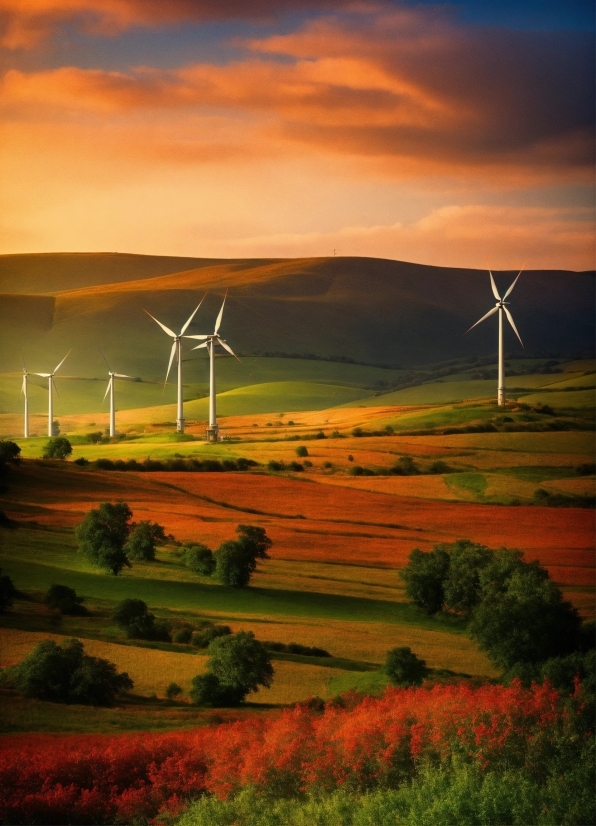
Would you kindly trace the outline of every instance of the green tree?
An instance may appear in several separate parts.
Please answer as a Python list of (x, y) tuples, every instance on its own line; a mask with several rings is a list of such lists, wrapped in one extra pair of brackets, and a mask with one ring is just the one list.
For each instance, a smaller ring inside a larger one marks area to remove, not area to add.
[(213, 553), (208, 547), (202, 544), (194, 544), (185, 547), (183, 551), (183, 560), (186, 566), (194, 573), (206, 576), (210, 576), (215, 572), (216, 562)]
[(154, 561), (156, 548), (158, 544), (165, 543), (166, 539), (164, 528), (157, 523), (146, 521), (131, 524), (130, 534), (124, 547), (124, 551), (129, 559), (148, 561)]
[(114, 664), (104, 659), (89, 656), (84, 653), (84, 645), (77, 639), (68, 639), (59, 645), (52, 640), (44, 640), (36, 646), (16, 669), (16, 686), (18, 691), (27, 697), (62, 703), (76, 703), (106, 706), (112, 705), (116, 696), (122, 692), (133, 688), (133, 683), (126, 672), (118, 673)]
[(2, 570), (0, 567), (0, 613), (3, 613), (6, 609), (11, 607), (18, 592), (9, 576), (5, 574), (2, 574)]
[(166, 689), (165, 695), (168, 700), (173, 701), (183, 693), (183, 690), (181, 686), (175, 682), (170, 682)]
[(409, 647), (396, 647), (387, 652), (384, 670), (386, 674), (394, 685), (405, 686), (420, 685), (428, 673), (425, 661), (417, 657)]
[(18, 464), (20, 461), (21, 448), (14, 442), (9, 440), (0, 440), (0, 466), (5, 466), (11, 464)]
[(272, 545), (271, 539), (267, 536), (264, 528), (245, 525), (237, 526), (238, 540), (230, 540), (224, 541), (214, 554), (215, 560), (215, 575), (220, 584), (238, 588), (246, 587), (257, 566), (258, 559), (270, 559), (267, 551)]
[(540, 663), (552, 658), (567, 656), (579, 648), (581, 636), (581, 621), (577, 610), (563, 598), (560, 590), (550, 579), (547, 571), (537, 562), (527, 563), (522, 560), (520, 551), (502, 550), (495, 553), (493, 561), (480, 572), (481, 599), (473, 613), (469, 628), (470, 635), (488, 655), (494, 664), (508, 670), (518, 663)]
[(410, 552), (408, 565), (399, 571), (399, 575), (405, 582), (407, 595), (420, 608), (429, 615), (436, 614), (443, 607), (445, 600), (445, 592), (444, 588), (450, 564), (450, 555), (443, 547), (437, 546), (433, 551), (425, 552), (415, 549)]
[(124, 548), (129, 535), (132, 513), (127, 504), (123, 502), (116, 503), (102, 503), (98, 509), (92, 509), (87, 515), (84, 520), (76, 529), (76, 536), (78, 540), (80, 552), (88, 558), (91, 563), (117, 576), (124, 566), (131, 567), (127, 554)]
[(48, 590), (44, 598), (44, 602), (51, 608), (58, 611), (63, 614), (76, 615), (87, 614), (86, 609), (81, 605), (84, 601), (83, 597), (77, 596), (76, 591), (68, 586), (57, 584), (53, 584)]
[(307, 447), (303, 445), (301, 445), (297, 447), (295, 452), (298, 457), (306, 457), (309, 455)]
[(112, 615), (113, 621), (124, 630), (128, 638), (135, 639), (141, 639), (171, 641), (171, 637), (168, 626), (164, 621), (156, 620), (155, 615), (149, 612), (147, 604), (140, 599), (128, 598), (117, 604)]
[(193, 691), (191, 695), (196, 702), (214, 704), (236, 704), (244, 700), (247, 694), (258, 691), (260, 686), (270, 687), (274, 674), (269, 655), (263, 644), (256, 640), (253, 633), (241, 631), (234, 635), (218, 637), (211, 642), (208, 649), (210, 657), (207, 665), (208, 673), (193, 680)]
[(43, 459), (56, 459), (65, 460), (72, 452), (72, 448), (71, 444), (67, 438), (62, 436), (56, 436), (49, 439), (45, 447), (43, 455)]
[(450, 553), (450, 562), (448, 572), (444, 582), (444, 594), (445, 602), (449, 608), (468, 617), (480, 600), (480, 573), (491, 561), (493, 557), (493, 552), (485, 546), (466, 540), (458, 540), (455, 544), (439, 546)]

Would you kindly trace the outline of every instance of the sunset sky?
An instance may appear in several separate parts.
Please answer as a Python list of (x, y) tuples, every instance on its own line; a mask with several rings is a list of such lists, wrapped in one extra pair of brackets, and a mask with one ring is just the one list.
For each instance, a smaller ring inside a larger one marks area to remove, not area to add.
[(109, 251), (206, 257), (274, 257), (368, 255), (444, 266), (591, 269), (594, 265), (593, 153), (594, 149), (594, 9), (591, 0), (505, 0), (451, 3), (325, 0), (0, 0), (1, 198), (0, 252)]

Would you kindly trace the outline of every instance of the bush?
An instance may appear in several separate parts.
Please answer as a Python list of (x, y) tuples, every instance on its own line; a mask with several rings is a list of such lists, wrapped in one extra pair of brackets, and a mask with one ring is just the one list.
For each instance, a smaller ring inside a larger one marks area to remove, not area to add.
[(420, 470), (414, 461), (411, 456), (404, 455), (399, 458), (397, 463), (391, 468), (391, 472), (396, 475), (416, 475), (420, 473)]
[(206, 546), (202, 544), (192, 544), (194, 545), (185, 546), (183, 550), (182, 557), (184, 563), (193, 573), (205, 576), (210, 576), (214, 573), (216, 565), (215, 559), (211, 550)]
[(100, 444), (103, 440), (103, 436), (101, 431), (94, 431), (86, 434), (86, 438), (88, 442), (94, 444)]
[(116, 605), (112, 617), (113, 621), (124, 630), (128, 638), (164, 641), (171, 641), (169, 629), (165, 621), (156, 620), (155, 616), (148, 611), (148, 607), (144, 601), (138, 599), (130, 598), (122, 601)]
[(45, 447), (43, 455), (43, 459), (54, 459), (65, 460), (72, 452), (72, 448), (71, 444), (67, 438), (62, 436), (57, 436), (49, 439)]
[(111, 706), (118, 694), (133, 688), (133, 683), (126, 672), (118, 673), (114, 664), (104, 659), (84, 655), (84, 645), (77, 639), (68, 639), (58, 645), (52, 640), (44, 640), (37, 645), (16, 669), (16, 689), (26, 697), (61, 703), (78, 703), (99, 706)]
[(166, 698), (171, 701), (174, 700), (182, 694), (183, 690), (180, 685), (172, 681), (167, 687), (165, 693)]
[(585, 463), (580, 465), (576, 468), (576, 472), (580, 475), (594, 475), (596, 472), (596, 463)]
[(79, 543), (79, 550), (84, 555), (94, 564), (116, 576), (124, 566), (131, 567), (127, 554), (124, 548), (129, 535), (132, 513), (125, 502), (113, 503), (102, 503), (98, 509), (92, 509), (87, 515), (84, 520), (76, 529), (75, 533)]
[(218, 677), (210, 672), (193, 678), (191, 686), (190, 696), (195, 705), (215, 707), (233, 707), (239, 705), (246, 695), (242, 690), (231, 686), (222, 684)]
[(9, 576), (2, 573), (2, 569), (0, 567), (0, 613), (2, 613), (8, 608), (12, 606), (15, 598), (18, 594), (18, 592)]
[(419, 658), (413, 653), (409, 647), (396, 647), (387, 652), (384, 669), (385, 673), (394, 685), (405, 687), (421, 684), (428, 673), (425, 661)]
[(296, 448), (296, 455), (301, 458), (307, 457), (309, 455), (307, 447), (303, 445), (301, 445)]
[(79, 465), (77, 466), (85, 467), (89, 465), (89, 460), (84, 457), (78, 457), (78, 458), (74, 460), (74, 464)]
[(21, 448), (14, 442), (9, 440), (0, 440), (0, 468), (1, 468), (10, 464), (18, 464), (20, 461)]
[(192, 633), (191, 643), (198, 648), (207, 648), (212, 641), (219, 637), (232, 635), (231, 630), (229, 626), (209, 623), (206, 623), (201, 629)]
[(62, 614), (73, 615), (84, 615), (88, 613), (82, 605), (84, 601), (83, 597), (77, 596), (76, 591), (68, 586), (57, 584), (53, 584), (48, 590), (44, 598), (44, 602), (51, 608), (58, 611)]
[(434, 460), (430, 465), (428, 469), (428, 474), (444, 474), (453, 472), (453, 470), (448, 464), (441, 460)]
[(192, 637), (192, 633), (193, 633), (191, 628), (184, 628), (179, 630), (173, 635), (172, 640), (174, 643), (185, 644), (190, 644)]

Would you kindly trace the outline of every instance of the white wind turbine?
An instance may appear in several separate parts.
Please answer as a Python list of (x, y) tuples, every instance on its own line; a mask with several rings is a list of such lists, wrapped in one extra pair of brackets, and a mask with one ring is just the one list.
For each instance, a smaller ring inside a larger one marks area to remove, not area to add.
[(181, 342), (182, 338), (190, 338), (195, 339), (201, 337), (193, 335), (186, 336), (185, 333), (196, 313), (204, 300), (205, 295), (184, 325), (178, 335), (171, 330), (145, 310), (145, 311), (174, 341), (172, 345), (170, 357), (165, 381), (167, 381), (173, 360), (175, 355), (177, 356), (178, 368), (177, 409), (177, 415), (176, 428), (178, 432), (184, 433), (183, 400), (182, 363)]
[(22, 356), (23, 364), (23, 378), (21, 391), (24, 396), (24, 438), (29, 438), (29, 422), (28, 399), (28, 378), (29, 374), (26, 367), (24, 356)]
[(216, 387), (215, 364), (215, 345), (219, 343), (222, 347), (239, 361), (240, 361), (227, 343), (220, 337), (218, 333), (222, 320), (224, 307), (227, 296), (227, 291), (218, 315), (216, 321), (213, 334), (209, 335), (195, 335), (193, 338), (206, 340), (203, 343), (192, 349), (207, 348), (210, 359), (210, 391), (209, 414), (209, 421), (207, 431), (207, 441), (218, 442), (218, 429), (216, 413)]
[(48, 379), (48, 436), (51, 437), (54, 435), (53, 420), (53, 388), (59, 396), (54, 380), (54, 376), (67, 358), (71, 351), (70, 349), (67, 354), (51, 373), (36, 373), (32, 374)]
[(494, 296), (497, 300), (495, 307), (478, 320), (466, 333), (475, 327), (487, 318), (497, 312), (499, 313), (498, 363), (498, 405), (501, 406), (505, 403), (505, 395), (506, 391), (505, 387), (504, 368), (503, 337), (503, 314), (505, 314), (512, 328), (523, 347), (523, 343), (514, 322), (510, 312), (507, 308), (506, 303), (506, 299), (511, 293), (515, 285), (521, 274), (522, 269), (501, 299), (492, 274), (489, 270), (492, 291)]
[(110, 437), (116, 436), (115, 417), (114, 378), (132, 378), (132, 377), (124, 374), (120, 374), (112, 371), (110, 365), (100, 348), (100, 352), (108, 368), (109, 378), (108, 384), (104, 396), (104, 401), (109, 392), (110, 396)]

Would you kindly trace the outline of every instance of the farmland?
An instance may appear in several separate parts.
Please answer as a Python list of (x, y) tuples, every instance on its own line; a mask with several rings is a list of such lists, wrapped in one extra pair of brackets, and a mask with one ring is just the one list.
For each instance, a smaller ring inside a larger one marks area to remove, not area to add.
[[(435, 544), (465, 538), (493, 547), (518, 547), (529, 561), (537, 558), (585, 617), (593, 616), (594, 562), (593, 510), (583, 507), (546, 507), (535, 503), (538, 487), (560, 497), (594, 497), (594, 475), (579, 475), (578, 469), (593, 461), (594, 437), (581, 423), (589, 422), (590, 408), (577, 407), (568, 418), (581, 429), (559, 431), (522, 429), (552, 420), (511, 405), (510, 423), (521, 430), (504, 430), (493, 405), (485, 401), (445, 404), (437, 397), (434, 405), (338, 406), (315, 410), (235, 415), (221, 420), (229, 439), (213, 446), (203, 443), (199, 421), (178, 438), (168, 426), (147, 421), (123, 428), (123, 437), (91, 444), (84, 434), (91, 426), (82, 416), (63, 421), (72, 430), (73, 454), (68, 462), (39, 460), (46, 439), (19, 440), (26, 461), (13, 471), (1, 504), (13, 526), (2, 531), (1, 566), (28, 597), (3, 616), (0, 637), (1, 666), (16, 664), (39, 639), (76, 637), (84, 641), (91, 655), (106, 657), (131, 675), (135, 684), (133, 699), (105, 713), (98, 710), (80, 729), (108, 731), (185, 726), (208, 719), (202, 711), (193, 712), (186, 699), (192, 677), (205, 671), (206, 653), (177, 643), (151, 644), (126, 640), (110, 618), (115, 603), (129, 596), (145, 600), (155, 614), (174, 623), (210, 620), (255, 633), (257, 639), (322, 647), (333, 655), (326, 660), (274, 654), (275, 679), (271, 688), (250, 696), (250, 706), (264, 711), (315, 695), (325, 698), (353, 686), (377, 691), (386, 683), (379, 670), (388, 649), (407, 644), (439, 675), (496, 676), (497, 672), (467, 635), (460, 620), (448, 617), (427, 618), (408, 602), (398, 572), (414, 547), (430, 551)], [(98, 572), (78, 553), (74, 529), (91, 507), (114, 499), (127, 501), (136, 519), (153, 519), (180, 542), (201, 542), (212, 548), (233, 537), (239, 522), (263, 526), (273, 541), (270, 560), (260, 564), (248, 590), (225, 588), (192, 573), (181, 563), (175, 543), (160, 547), (155, 563), (136, 563), (117, 578)], [(95, 468), (94, 460), (142, 461), (149, 455), (153, 460), (246, 458), (258, 463), (252, 470), (240, 472), (123, 471)], [(77, 730), (76, 709), (64, 717), (43, 713), (43, 702), (15, 700), (2, 711), (7, 730)], [(40, 602), (44, 591), (57, 581), (84, 595), (89, 616), (58, 618)], [(389, 470), (401, 456), (410, 456), (419, 472), (412, 476), (391, 475)], [(496, 421), (493, 432), (441, 432), (447, 428)], [(163, 700), (166, 685), (174, 679), (186, 692), (175, 704)], [(292, 471), (297, 445), (306, 445), (309, 465)], [(365, 468), (370, 475), (353, 475), (354, 467)], [(80, 457), (92, 462), (84, 467), (73, 462)], [(431, 472), (431, 464), (441, 461), (440, 472)]]

